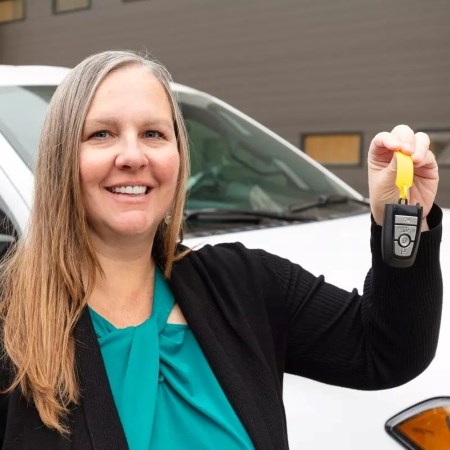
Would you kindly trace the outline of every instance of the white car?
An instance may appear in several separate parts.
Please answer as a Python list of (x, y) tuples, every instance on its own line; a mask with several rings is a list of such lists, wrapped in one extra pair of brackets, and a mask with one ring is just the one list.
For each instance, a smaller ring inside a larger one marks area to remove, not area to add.
[[(194, 246), (210, 243), (239, 241), (251, 248), (262, 248), (300, 263), (316, 275), (324, 274), (327, 280), (343, 288), (362, 290), (363, 281), (371, 261), (369, 241), (370, 231), (369, 209), (364, 197), (298, 149), (255, 121), (224, 102), (205, 93), (174, 83), (186, 121), (191, 143), (192, 174), (188, 183), (186, 244)], [(367, 392), (332, 386), (286, 374), (284, 392), (290, 447), (295, 449), (395, 450), (404, 447), (412, 449), (433, 449), (450, 448), (448, 399), (435, 399), (450, 393), (450, 307), (444, 300), (443, 322), (437, 356), (425, 372), (409, 383), (390, 390)], [(57, 85), (68, 72), (67, 68), (43, 66), (0, 66), (0, 237), (1, 251), (25, 229), (32, 200), (33, 164), (39, 133), (49, 101)], [(444, 234), (442, 252), (442, 271), (445, 276), (444, 285), (450, 282), (449, 254), (450, 246)], [(428, 399), (433, 399), (428, 413), (426, 404), (422, 404), (398, 416), (402, 411)], [(417, 429), (420, 436), (429, 436), (432, 446), (414, 438)], [(450, 226), (450, 210), (444, 210), (444, 229)]]

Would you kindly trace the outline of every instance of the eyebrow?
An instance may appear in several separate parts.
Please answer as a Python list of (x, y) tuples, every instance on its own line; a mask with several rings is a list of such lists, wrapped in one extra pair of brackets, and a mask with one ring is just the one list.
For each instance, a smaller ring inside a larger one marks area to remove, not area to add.
[[(88, 118), (85, 120), (84, 127), (88, 126), (91, 127), (115, 126), (120, 119), (113, 116), (110, 117), (96, 118), (95, 117), (91, 119)], [(176, 126), (175, 125), (174, 121), (170, 121), (165, 119), (155, 119), (151, 120), (145, 120), (140, 126), (152, 128), (164, 127), (173, 128)]]

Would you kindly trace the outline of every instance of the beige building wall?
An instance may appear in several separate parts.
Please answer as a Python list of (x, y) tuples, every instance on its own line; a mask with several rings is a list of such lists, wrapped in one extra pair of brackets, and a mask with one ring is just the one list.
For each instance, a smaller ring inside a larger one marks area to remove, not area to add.
[[(72, 66), (91, 53), (113, 48), (147, 51), (166, 64), (176, 80), (219, 96), (268, 126), (298, 146), (301, 133), (350, 131), (363, 134), (362, 167), (333, 167), (332, 170), (361, 192), (367, 194), (365, 153), (371, 139), (377, 131), (391, 129), (395, 124), (406, 123), (417, 129), (450, 129), (450, 0), (138, 0), (125, 2), (121, 0), (92, 0), (90, 9), (53, 15), (51, 0), (27, 0), (24, 20), (0, 25), (0, 64), (51, 64)], [(450, 169), (442, 166), (439, 201), (450, 206)]]

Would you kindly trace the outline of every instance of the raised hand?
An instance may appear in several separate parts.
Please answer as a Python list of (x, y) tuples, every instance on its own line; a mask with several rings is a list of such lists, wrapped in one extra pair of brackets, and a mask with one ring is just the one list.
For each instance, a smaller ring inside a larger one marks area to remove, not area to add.
[(398, 149), (404, 153), (412, 156), (414, 167), (414, 176), (413, 185), (410, 190), (409, 199), (410, 204), (420, 203), (423, 208), (423, 217), (427, 217), (435, 198), (439, 181), (438, 168), (434, 155), (429, 149), (430, 141), (427, 134), (421, 132), (415, 133), (408, 125), (398, 125), (390, 132), (380, 132), (373, 139), (370, 146), (368, 156), (368, 168), (370, 200), (372, 213), (377, 224), (382, 225), (383, 221), (384, 205), (388, 203), (396, 203), (400, 197), (396, 184), (396, 158), (393, 153)]

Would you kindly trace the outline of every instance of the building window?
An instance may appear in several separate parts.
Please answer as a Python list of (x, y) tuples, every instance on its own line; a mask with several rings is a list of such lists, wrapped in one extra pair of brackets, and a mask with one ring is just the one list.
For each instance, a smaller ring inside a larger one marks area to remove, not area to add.
[(303, 133), (301, 136), (301, 143), (300, 148), (307, 154), (320, 163), (329, 166), (360, 166), (362, 162), (361, 156), (362, 154), (362, 133), (339, 132), (337, 133)]
[(18, 20), (24, 19), (24, 0), (0, 0), (0, 23), (8, 22)]
[(450, 166), (450, 130), (424, 130), (430, 138), (430, 148), (435, 155), (437, 161), (440, 166)]
[(53, 12), (58, 13), (69, 12), (78, 10), (87, 9), (90, 7), (91, 0), (53, 0)]

